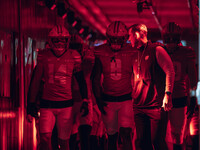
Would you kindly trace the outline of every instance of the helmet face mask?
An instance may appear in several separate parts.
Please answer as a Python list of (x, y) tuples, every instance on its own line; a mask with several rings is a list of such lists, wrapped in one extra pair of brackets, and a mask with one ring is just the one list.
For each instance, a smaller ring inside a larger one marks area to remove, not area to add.
[(109, 41), (111, 44), (116, 44), (120, 45), (124, 44), (125, 38), (126, 37), (111, 37), (110, 36)]
[(53, 51), (56, 56), (61, 56), (68, 48), (70, 39), (70, 35), (68, 31), (67, 30), (64, 26), (55, 26), (50, 32), (48, 36), (50, 47)]
[(113, 51), (119, 51), (123, 46), (123, 45), (126, 41), (128, 37), (128, 33), (126, 25), (123, 22), (119, 21), (115, 21), (111, 23), (108, 27), (106, 33), (108, 40), (109, 43)]
[(164, 34), (163, 37), (163, 42), (167, 44), (172, 43), (178, 43), (176, 44), (180, 43), (180, 36), (176, 34)]

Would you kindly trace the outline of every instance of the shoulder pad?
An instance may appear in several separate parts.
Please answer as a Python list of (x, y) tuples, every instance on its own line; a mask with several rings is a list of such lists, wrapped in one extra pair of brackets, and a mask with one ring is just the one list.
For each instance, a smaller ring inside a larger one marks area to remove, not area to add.
[(187, 56), (188, 59), (196, 59), (196, 54), (193, 48), (192, 47), (184, 46), (180, 46), (180, 50), (182, 53), (183, 54), (186, 56)]
[(70, 50), (73, 58), (75, 61), (76, 62), (81, 62), (81, 55), (75, 50)]
[(39, 51), (38, 50), (37, 61), (37, 62), (40, 61), (42, 61), (47, 54), (49, 53), (50, 49), (44, 49)]

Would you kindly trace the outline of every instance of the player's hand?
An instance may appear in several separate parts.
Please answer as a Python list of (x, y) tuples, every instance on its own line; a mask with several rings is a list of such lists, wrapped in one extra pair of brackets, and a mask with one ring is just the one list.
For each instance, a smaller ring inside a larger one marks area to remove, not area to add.
[(26, 118), (27, 118), (28, 122), (31, 123), (33, 122), (33, 118), (29, 113)]
[(173, 107), (172, 102), (172, 95), (170, 94), (166, 94), (166, 92), (163, 100), (162, 108), (163, 106), (164, 111), (170, 111), (172, 108)]
[(33, 118), (33, 116), (36, 120), (39, 119), (39, 114), (38, 116), (39, 109), (40, 108), (38, 108), (36, 103), (29, 103), (27, 106), (27, 120), (30, 122), (32, 122)]
[(83, 111), (82, 117), (83, 117), (87, 116), (89, 112), (88, 103), (87, 101), (89, 100), (83, 100), (82, 106), (81, 106), (80, 110), (81, 114)]
[(105, 112), (104, 107), (107, 107), (107, 104), (101, 100), (98, 100), (97, 103), (99, 109), (102, 114), (106, 115), (106, 110)]
[(186, 112), (187, 116), (188, 119), (192, 117), (192, 116), (195, 111), (196, 105), (198, 108), (197, 103), (197, 98), (194, 96), (193, 95), (190, 99), (190, 103), (188, 107), (187, 108), (187, 114)]

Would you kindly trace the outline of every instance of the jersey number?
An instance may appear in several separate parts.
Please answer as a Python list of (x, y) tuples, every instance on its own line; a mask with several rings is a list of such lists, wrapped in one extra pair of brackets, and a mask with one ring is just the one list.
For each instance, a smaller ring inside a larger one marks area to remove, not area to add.
[(121, 60), (119, 59), (114, 59), (116, 60), (112, 60), (111, 63), (111, 79), (116, 80), (122, 79), (121, 78), (121, 74), (122, 76), (121, 71)]
[(49, 78), (48, 82), (52, 84), (56, 83), (55, 82), (55, 81), (61, 84), (66, 84), (67, 82), (67, 77), (66, 75), (67, 71), (66, 66), (65, 64), (61, 64), (57, 70), (55, 71), (57, 72), (54, 72), (55, 68), (55, 65), (53, 64), (49, 64), (48, 67), (49, 67), (48, 70), (49, 70), (48, 74)]

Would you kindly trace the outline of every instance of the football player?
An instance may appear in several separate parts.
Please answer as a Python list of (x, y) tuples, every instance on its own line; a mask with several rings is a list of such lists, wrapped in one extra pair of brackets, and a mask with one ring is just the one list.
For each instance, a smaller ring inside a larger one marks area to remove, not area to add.
[[(76, 78), (72, 78), (72, 97), (74, 101), (73, 112), (74, 121), (72, 134), (71, 137), (72, 142), (71, 144), (70, 142), (71, 146), (72, 147), (77, 144), (72, 144), (75, 142), (77, 143), (76, 140), (76, 135), (78, 131), (79, 133), (81, 150), (90, 150), (89, 143), (89, 138), (92, 126), (92, 121), (93, 107), (91, 99), (91, 90), (90, 76), (94, 62), (94, 56), (91, 50), (83, 41), (81, 37), (77, 34), (73, 34), (71, 37), (70, 44), (69, 48), (75, 50), (81, 55), (82, 59), (82, 65), (84, 76), (85, 77), (88, 89), (89, 100), (83, 102), (82, 99), (78, 85)], [(83, 104), (88, 106), (88, 112), (89, 112), (87, 116), (83, 116), (80, 112), (81, 107)]]
[[(48, 36), (48, 40), (50, 48), (46, 50), (40, 55), (39, 55), (34, 77), (30, 89), (30, 102), (27, 107), (28, 113), (29, 118), (36, 116), (36, 102), (35, 102), (39, 87), (42, 78), (45, 80), (42, 94), (42, 98), (40, 102), (40, 116), (39, 121), (40, 143), (40, 150), (47, 150), (51, 149), (51, 136), (52, 132), (55, 122), (56, 122), (58, 134), (58, 143), (61, 150), (69, 150), (69, 141), (70, 133), (72, 126), (72, 107), (73, 103), (71, 90), (71, 86), (72, 74), (76, 77), (80, 88), (81, 94), (83, 101), (86, 101), (88, 97), (87, 92), (87, 87), (81, 67), (81, 57), (79, 53), (75, 51), (68, 48), (70, 39), (70, 34), (64, 26), (56, 25), (50, 32)], [(87, 105), (83, 105), (82, 110), (85, 114), (83, 115), (87, 115), (88, 111)]]
[[(171, 111), (167, 114), (171, 129), (171, 134), (173, 145), (173, 149), (176, 150), (180, 150), (184, 148), (182, 146), (183, 142), (183, 135), (185, 128), (187, 117), (189, 118), (192, 116), (192, 112), (194, 112), (195, 105), (193, 104), (196, 104), (196, 94), (195, 94), (197, 83), (197, 72), (195, 67), (195, 63), (196, 55), (194, 50), (190, 47), (183, 46), (181, 43), (181, 38), (182, 30), (180, 26), (174, 22), (170, 22), (164, 26), (162, 31), (162, 35), (163, 41), (166, 47), (166, 49), (171, 58), (172, 59), (175, 71), (175, 76), (174, 89), (172, 93), (172, 99), (173, 107)], [(188, 113), (187, 110), (187, 97), (190, 96), (191, 98), (190, 104), (192, 104), (188, 108)], [(187, 89), (189, 88), (190, 90), (191, 95), (188, 95)], [(190, 84), (187, 84), (187, 80), (189, 77), (189, 80)], [(186, 114), (187, 111), (187, 115)]]
[[(128, 33), (126, 25), (120, 21), (113, 21), (108, 27), (106, 33), (107, 39), (107, 43), (99, 46), (95, 48), (95, 62), (92, 74), (93, 87), (92, 87), (96, 100), (98, 107), (102, 114), (102, 118), (106, 128), (108, 136), (108, 150), (117, 150), (117, 145), (118, 131), (122, 140), (123, 150), (132, 150), (132, 146), (131, 137), (133, 122), (132, 97), (131, 98), (132, 87), (131, 83), (132, 71), (132, 55), (134, 55), (134, 51), (132, 47), (128, 44), (126, 42), (128, 38)], [(101, 84), (101, 79), (102, 75), (104, 77)]]
[(146, 25), (142, 24), (133, 24), (129, 29), (129, 39), (131, 43), (132, 47), (137, 48), (137, 55), (134, 55), (133, 62), (134, 83), (133, 94), (133, 107), (134, 117), (136, 132), (135, 146), (136, 150), (153, 150), (155, 145), (155, 141), (158, 127), (161, 115), (161, 106), (166, 112), (172, 109), (171, 95), (173, 88), (174, 78), (175, 72), (174, 74), (173, 64), (170, 58), (165, 49), (157, 44), (150, 43), (152, 42), (147, 39), (147, 33), (148, 33)]

